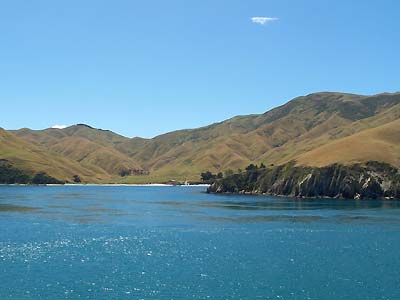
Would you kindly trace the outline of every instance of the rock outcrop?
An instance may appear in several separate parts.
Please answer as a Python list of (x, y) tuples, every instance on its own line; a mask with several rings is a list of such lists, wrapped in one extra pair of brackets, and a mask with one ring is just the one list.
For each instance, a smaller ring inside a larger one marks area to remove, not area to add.
[(208, 192), (213, 193), (243, 193), (277, 195), (293, 197), (326, 197), (352, 199), (366, 199), (387, 198), (400, 199), (400, 174), (399, 170), (386, 163), (370, 162), (362, 165), (358, 164), (347, 166), (336, 164), (321, 168), (313, 167), (297, 166), (293, 163), (288, 164), (267, 169), (257, 169), (238, 174), (234, 174), (225, 178), (218, 180), (208, 188)]

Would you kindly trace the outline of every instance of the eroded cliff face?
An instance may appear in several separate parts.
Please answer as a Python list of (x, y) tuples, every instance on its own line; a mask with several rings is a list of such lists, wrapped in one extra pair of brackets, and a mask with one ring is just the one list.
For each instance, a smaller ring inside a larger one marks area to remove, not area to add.
[(217, 181), (208, 189), (208, 192), (215, 193), (247, 193), (277, 195), (296, 197), (330, 197), (335, 198), (358, 199), (393, 198), (400, 199), (400, 174), (399, 170), (385, 163), (373, 162), (369, 162), (363, 165), (359, 165), (345, 166), (336, 164), (321, 168), (311, 167), (296, 166), (292, 163), (268, 169), (258, 169), (239, 174), (232, 175)]

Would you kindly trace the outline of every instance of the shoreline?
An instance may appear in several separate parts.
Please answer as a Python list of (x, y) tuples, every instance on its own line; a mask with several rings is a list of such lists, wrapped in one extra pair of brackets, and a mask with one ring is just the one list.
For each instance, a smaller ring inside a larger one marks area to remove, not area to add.
[(69, 183), (67, 184), (0, 184), (0, 186), (22, 186), (20, 187), (29, 186), (44, 186), (48, 187), (67, 186), (89, 186), (87, 187), (94, 186), (101, 186), (108, 187), (106, 186), (115, 187), (125, 187), (123, 186), (130, 187), (207, 187), (211, 186), (208, 184), (202, 184), (184, 185), (180, 185), (164, 184), (160, 183), (138, 184), (111, 184), (113, 183), (105, 184), (97, 184), (93, 183), (83, 184), (73, 184)]
[(278, 194), (262, 193), (246, 192), (207, 192), (205, 193), (213, 195), (230, 196), (248, 196), (267, 197), (286, 198), (294, 200), (322, 200), (320, 199), (329, 200), (335, 200), (352, 201), (352, 200), (361, 202), (366, 200), (381, 201), (400, 201), (400, 198), (388, 197), (366, 198), (358, 198), (360, 199), (355, 198), (333, 197), (328, 196), (324, 195), (318, 196), (307, 196), (309, 197), (303, 196), (288, 195)]
[(69, 184), (57, 185), (49, 184), (46, 186), (128, 186), (139, 187), (143, 186), (144, 187), (148, 186), (155, 187), (194, 187), (199, 186), (204, 187), (208, 187), (211, 185), (207, 184), (203, 184), (183, 185), (179, 185), (167, 184), (159, 183), (139, 184), (118, 184), (120, 183), (112, 184), (113, 183), (107, 184), (93, 184), (89, 183), (87, 184)]

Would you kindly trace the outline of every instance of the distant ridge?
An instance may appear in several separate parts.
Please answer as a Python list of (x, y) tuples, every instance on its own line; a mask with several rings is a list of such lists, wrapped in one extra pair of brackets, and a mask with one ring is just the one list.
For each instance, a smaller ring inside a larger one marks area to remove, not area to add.
[[(86, 124), (80, 123), (72, 126), (82, 126), (87, 127), (91, 129), (95, 129), (95, 128)], [(70, 125), (69, 127), (71, 127)], [(65, 129), (64, 127), (63, 129)]]
[(86, 127), (90, 129), (93, 129), (101, 131), (112, 132), (111, 130), (106, 129), (96, 128), (86, 124), (80, 123), (75, 125), (74, 125), (66, 127), (66, 128), (62, 128), (64, 129), (68, 128), (69, 127), (73, 127), (75, 126), (80, 127), (78, 126)]

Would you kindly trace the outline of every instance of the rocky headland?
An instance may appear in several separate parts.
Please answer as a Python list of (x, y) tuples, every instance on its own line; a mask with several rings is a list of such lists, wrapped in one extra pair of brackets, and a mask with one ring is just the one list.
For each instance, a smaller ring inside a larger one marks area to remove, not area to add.
[(375, 162), (371, 161), (364, 164), (345, 165), (335, 164), (323, 167), (296, 166), (294, 162), (279, 166), (264, 168), (251, 168), (242, 173), (233, 174), (217, 180), (208, 188), (208, 193), (225, 193), (262, 194), (278, 196), (299, 197), (325, 197), (351, 199), (375, 199), (379, 198), (400, 199), (400, 170), (386, 163)]

